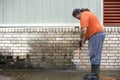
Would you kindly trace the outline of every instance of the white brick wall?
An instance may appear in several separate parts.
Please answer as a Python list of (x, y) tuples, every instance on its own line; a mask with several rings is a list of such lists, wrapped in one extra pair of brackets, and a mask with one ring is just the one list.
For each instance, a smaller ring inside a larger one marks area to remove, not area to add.
[[(78, 58), (77, 47), (78, 49), (78, 44), (80, 33), (78, 28), (0, 28), (0, 54), (5, 55), (13, 55), (14, 59), (15, 58), (18, 56), (20, 56), (20, 58), (26, 58), (27, 55), (31, 55), (30, 56), (31, 65), (35, 68), (42, 68), (59, 69), (68, 68), (66, 69), (73, 67), (73, 65), (76, 65), (77, 68), (82, 68), (83, 70), (83, 67), (80, 62)], [(120, 32), (119, 33), (120, 27), (107, 27), (105, 28), (106, 34), (106, 38), (104, 42), (101, 64), (101, 69), (105, 69), (118, 70), (120, 69)], [(86, 45), (85, 43), (85, 47), (81, 50), (81, 55), (83, 56), (83, 60), (90, 66), (89, 54), (88, 47), (88, 41)]]

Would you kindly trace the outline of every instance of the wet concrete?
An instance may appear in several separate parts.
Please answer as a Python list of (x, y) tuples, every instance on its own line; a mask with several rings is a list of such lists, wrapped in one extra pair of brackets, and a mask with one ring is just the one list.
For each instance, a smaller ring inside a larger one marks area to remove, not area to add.
[[(85, 72), (81, 71), (83, 72), (69, 71), (46, 71), (32, 70), (2, 70), (0, 73), (0, 80), (83, 80), (82, 77), (87, 73), (89, 72)], [(116, 80), (120, 80), (120, 76), (119, 78), (120, 74), (120, 71), (101, 71), (101, 74), (104, 75), (111, 77), (117, 78), (116, 79)], [(101, 79), (99, 80), (103, 80), (105, 79)]]
[(11, 80), (11, 78), (7, 76), (0, 75), (0, 80)]

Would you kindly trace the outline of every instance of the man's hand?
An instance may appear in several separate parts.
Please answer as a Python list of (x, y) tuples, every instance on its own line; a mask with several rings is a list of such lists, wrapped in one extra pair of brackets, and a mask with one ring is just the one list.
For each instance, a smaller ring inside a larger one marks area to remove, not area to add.
[(82, 40), (80, 40), (79, 42), (79, 46), (81, 49), (82, 45)]
[(81, 49), (84, 45), (86, 43), (82, 40), (80, 40), (79, 42), (79, 46)]

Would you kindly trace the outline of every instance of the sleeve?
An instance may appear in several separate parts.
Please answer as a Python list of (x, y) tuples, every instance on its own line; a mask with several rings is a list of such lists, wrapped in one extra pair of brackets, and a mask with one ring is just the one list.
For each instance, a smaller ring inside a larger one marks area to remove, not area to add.
[(89, 27), (89, 15), (84, 13), (85, 14), (81, 15), (80, 24), (81, 24), (81, 28), (84, 27)]

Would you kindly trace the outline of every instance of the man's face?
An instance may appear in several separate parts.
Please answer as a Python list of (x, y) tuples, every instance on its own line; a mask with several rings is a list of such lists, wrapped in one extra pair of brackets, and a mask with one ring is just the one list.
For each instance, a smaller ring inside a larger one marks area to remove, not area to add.
[(77, 14), (75, 18), (79, 20), (80, 20), (80, 14)]

